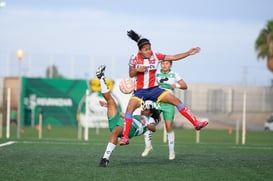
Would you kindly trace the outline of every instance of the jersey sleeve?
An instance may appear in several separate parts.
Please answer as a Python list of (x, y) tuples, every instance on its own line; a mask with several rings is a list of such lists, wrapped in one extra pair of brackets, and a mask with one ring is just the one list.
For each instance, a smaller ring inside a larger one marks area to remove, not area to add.
[(155, 120), (153, 119), (155, 118), (149, 117), (147, 124), (156, 124)]
[(130, 66), (128, 67), (135, 68), (136, 68), (136, 58), (135, 60), (136, 55), (132, 55), (130, 59), (128, 65)]
[(175, 78), (177, 82), (181, 80), (182, 80), (182, 78), (179, 74), (175, 72)]
[(159, 53), (157, 53), (155, 54), (158, 60), (160, 61), (164, 60), (166, 55)]

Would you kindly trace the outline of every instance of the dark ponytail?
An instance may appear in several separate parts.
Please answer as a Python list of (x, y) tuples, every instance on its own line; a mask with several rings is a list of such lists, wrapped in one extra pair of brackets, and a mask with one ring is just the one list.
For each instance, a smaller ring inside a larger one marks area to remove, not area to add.
[(151, 116), (155, 121), (157, 125), (160, 121), (162, 119), (160, 117), (160, 113), (156, 108), (152, 108), (151, 110), (150, 108), (150, 113), (152, 113), (152, 116)]
[(142, 38), (140, 38), (142, 37), (135, 32), (136, 31), (131, 30), (127, 32), (127, 34), (130, 38), (136, 42), (137, 42), (139, 49), (141, 49), (144, 45), (148, 44), (151, 45), (148, 39)]

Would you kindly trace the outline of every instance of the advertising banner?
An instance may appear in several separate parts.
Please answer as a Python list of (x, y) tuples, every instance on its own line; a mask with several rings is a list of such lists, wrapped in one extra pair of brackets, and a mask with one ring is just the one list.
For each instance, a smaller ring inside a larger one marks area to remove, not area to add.
[(47, 125), (70, 126), (76, 126), (77, 122), (76, 118), (78, 105), (84, 95), (86, 90), (88, 86), (85, 80), (79, 80), (57, 79), (31, 78), (23, 78), (22, 81), (22, 115), (21, 113), (22, 126), (27, 126), (34, 125), (38, 124), (38, 115), (41, 110), (43, 114), (43, 125)]

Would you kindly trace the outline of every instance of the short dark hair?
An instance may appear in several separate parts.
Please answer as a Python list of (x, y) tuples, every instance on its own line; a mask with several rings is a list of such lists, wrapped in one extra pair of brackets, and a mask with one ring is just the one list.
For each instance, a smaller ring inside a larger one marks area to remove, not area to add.
[(162, 63), (166, 61), (169, 62), (170, 62), (171, 66), (173, 61), (171, 60), (163, 60)]

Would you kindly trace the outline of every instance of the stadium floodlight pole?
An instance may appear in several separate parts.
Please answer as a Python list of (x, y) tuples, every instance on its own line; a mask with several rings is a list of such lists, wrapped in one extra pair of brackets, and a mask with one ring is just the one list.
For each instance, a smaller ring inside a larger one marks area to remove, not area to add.
[(21, 103), (22, 103), (21, 99), (22, 85), (21, 68), (21, 60), (23, 59), (24, 55), (24, 54), (23, 50), (19, 49), (16, 53), (16, 57), (18, 58), (19, 62), (19, 66), (18, 70), (19, 76), (18, 94), (18, 104), (17, 108), (18, 112), (17, 117), (17, 138), (20, 138), (21, 124)]
[(16, 56), (17, 57), (19, 61), (18, 68), (18, 74), (20, 78), (21, 75), (21, 60), (23, 59), (24, 55), (24, 54), (23, 50), (19, 49), (18, 51), (17, 49)]

